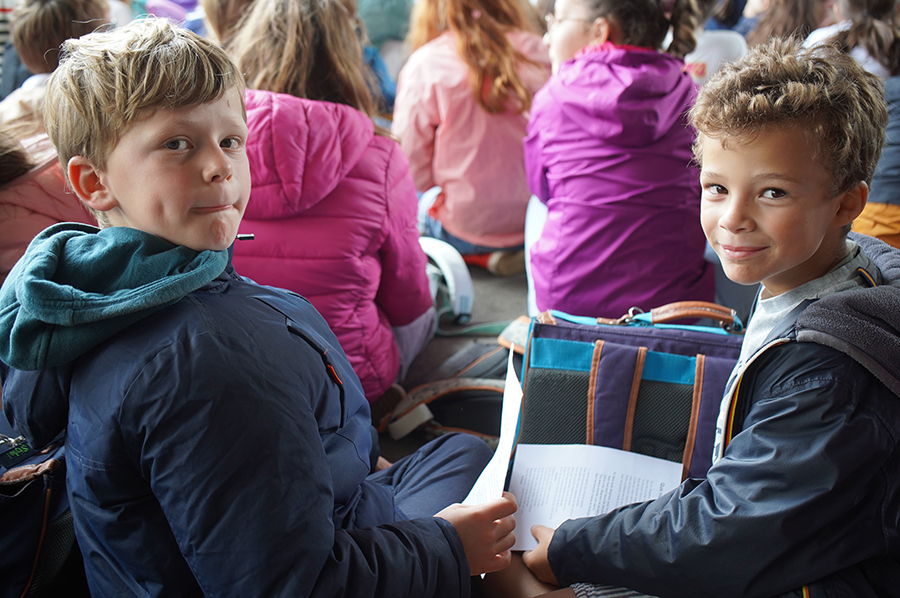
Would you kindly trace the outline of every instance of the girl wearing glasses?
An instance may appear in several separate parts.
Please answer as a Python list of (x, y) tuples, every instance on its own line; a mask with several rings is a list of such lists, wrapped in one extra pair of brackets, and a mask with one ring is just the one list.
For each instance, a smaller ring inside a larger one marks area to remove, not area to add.
[[(646, 310), (672, 301), (714, 299), (714, 269), (703, 259), (705, 240), (699, 224), (700, 190), (691, 150), (694, 134), (684, 116), (697, 92), (681, 58), (694, 48), (699, 11), (695, 0), (557, 0), (545, 40), (549, 45), (554, 74), (535, 98), (524, 146), (529, 187), (545, 208), (533, 200), (539, 235), (531, 249), (531, 312), (555, 309), (582, 316), (619, 317), (635, 306)], [(672, 41), (663, 52), (662, 44), (671, 29)]]

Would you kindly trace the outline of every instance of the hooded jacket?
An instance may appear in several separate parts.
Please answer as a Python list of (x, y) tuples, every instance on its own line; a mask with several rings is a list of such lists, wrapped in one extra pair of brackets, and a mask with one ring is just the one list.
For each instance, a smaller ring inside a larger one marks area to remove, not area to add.
[(695, 87), (681, 60), (660, 52), (606, 43), (585, 50), (564, 64), (535, 97), (524, 146), (526, 170), (531, 191), (547, 206), (548, 216), (541, 235), (531, 249), (531, 267), (538, 310), (553, 309), (580, 316), (620, 318), (634, 305), (645, 310), (680, 300), (713, 300), (714, 272), (704, 259), (705, 238), (700, 227), (700, 189), (691, 149), (694, 133), (687, 122), (686, 112), (695, 98)]
[(247, 151), (253, 175), (251, 197), (239, 232), (255, 234), (255, 240), (235, 243), (235, 270), (261, 284), (284, 288), (305, 296), (323, 316), (339, 339), (370, 401), (376, 400), (397, 378), (401, 363), (392, 328), (409, 324), (433, 306), (426, 274), (426, 258), (419, 245), (416, 223), (417, 200), (407, 161), (396, 142), (374, 132), (374, 125), (366, 115), (348, 106), (302, 99), (284, 94), (250, 90), (245, 92), (249, 133)]
[[(459, 54), (456, 35), (449, 30), (413, 52), (399, 75), (392, 130), (400, 139), (408, 159), (417, 190), (423, 192), (437, 185), (443, 189), (428, 212), (452, 235), (472, 244), (497, 248), (519, 246), (523, 244), (526, 207), (530, 197), (522, 157), (522, 143), (529, 114), (510, 111), (494, 114), (486, 112), (476, 100), (472, 91), (468, 67)], [(531, 63), (522, 65), (520, 72), (524, 83), (533, 95), (544, 83), (551, 72), (548, 51), (537, 35), (523, 31), (508, 32), (509, 42)]]
[(22, 256), (31, 240), (44, 229), (59, 222), (75, 222), (95, 225), (96, 221), (83, 206), (75, 195), (68, 191), (65, 176), (55, 151), (45, 134), (25, 142), (26, 148), (38, 162), (32, 170), (0, 188), (0, 283), (4, 279), (18, 259)]
[(567, 521), (557, 530), (548, 550), (551, 567), (561, 583), (583, 581), (623, 586), (660, 597), (741, 596), (767, 598), (778, 595), (841, 598), (900, 596), (900, 377), (900, 252), (877, 240), (860, 235), (852, 235), (882, 274), (883, 285), (831, 294), (792, 312), (739, 374), (735, 395), (726, 397), (733, 415), (724, 452), (709, 470), (707, 480), (688, 480), (678, 489), (654, 501), (628, 506), (600, 517)]
[[(66, 428), (67, 484), (74, 523), (93, 596), (449, 596), (468, 596), (468, 568), (460, 540), (450, 524), (438, 518), (396, 522), (391, 488), (368, 481), (373, 451), (369, 408), (356, 377), (328, 326), (306, 299), (253, 283), (234, 274), (227, 251), (197, 253), (137, 230), (118, 227), (102, 230), (64, 224), (49, 228), (33, 242), (0, 291), (0, 357), (10, 366), (3, 382), (5, 414), (34, 446), (41, 446)], [(386, 591), (386, 579), (404, 580)]]

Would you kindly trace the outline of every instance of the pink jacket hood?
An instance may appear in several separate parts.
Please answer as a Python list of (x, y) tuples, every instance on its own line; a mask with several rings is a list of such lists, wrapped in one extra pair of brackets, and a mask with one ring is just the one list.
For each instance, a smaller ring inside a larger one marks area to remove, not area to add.
[(239, 232), (255, 234), (255, 240), (235, 242), (233, 263), (238, 273), (259, 283), (283, 288), (303, 295), (316, 307), (336, 334), (371, 402), (376, 399), (396, 380), (402, 363), (392, 328), (407, 326), (433, 307), (425, 270), (427, 260), (419, 245), (416, 225), (417, 197), (407, 161), (399, 145), (389, 137), (375, 134), (373, 122), (364, 114), (348, 106), (308, 100), (282, 94), (250, 90), (245, 94), (249, 131), (247, 149), (252, 177), (251, 197)]
[[(248, 89), (244, 95), (248, 117), (249, 135), (255, 142), (247, 147), (253, 180), (253, 195), (244, 217), (265, 220), (297, 215), (307, 210), (328, 196), (362, 158), (374, 135), (374, 124), (365, 114), (345, 106), (322, 102), (303, 102), (292, 96)], [(269, 112), (269, 118), (252, 118), (254, 111)], [(297, 135), (298, 130), (304, 130), (306, 135)]]

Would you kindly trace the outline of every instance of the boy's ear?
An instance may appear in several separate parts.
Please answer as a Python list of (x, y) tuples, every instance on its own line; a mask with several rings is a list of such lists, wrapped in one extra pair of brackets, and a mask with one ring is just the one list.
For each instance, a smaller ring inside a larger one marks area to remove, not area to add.
[(104, 183), (104, 178), (101, 171), (87, 158), (82, 156), (73, 156), (68, 163), (68, 176), (71, 187), (80, 200), (92, 209), (103, 212), (109, 211), (117, 205), (114, 197)]
[(861, 213), (866, 206), (869, 190), (866, 181), (860, 181), (854, 187), (842, 194), (835, 217), (835, 224), (841, 228), (853, 222)]

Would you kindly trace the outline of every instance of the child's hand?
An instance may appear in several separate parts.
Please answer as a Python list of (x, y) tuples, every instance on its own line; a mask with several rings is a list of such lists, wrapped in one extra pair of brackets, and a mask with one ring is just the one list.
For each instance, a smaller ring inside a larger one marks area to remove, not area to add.
[(476, 506), (467, 506), (459, 504), (450, 505), (435, 516), (446, 520), (454, 526), (462, 542), (472, 576), (501, 570), (509, 565), (511, 557), (510, 549), (515, 543), (515, 520), (513, 515), (518, 508), (514, 495), (504, 491), (502, 498)]
[(550, 567), (548, 557), (548, 548), (552, 539), (554, 534), (554, 530), (548, 527), (540, 525), (536, 525), (531, 528), (531, 533), (538, 541), (538, 546), (531, 551), (523, 553), (523, 560), (526, 565), (541, 581), (557, 586), (559, 585)]

